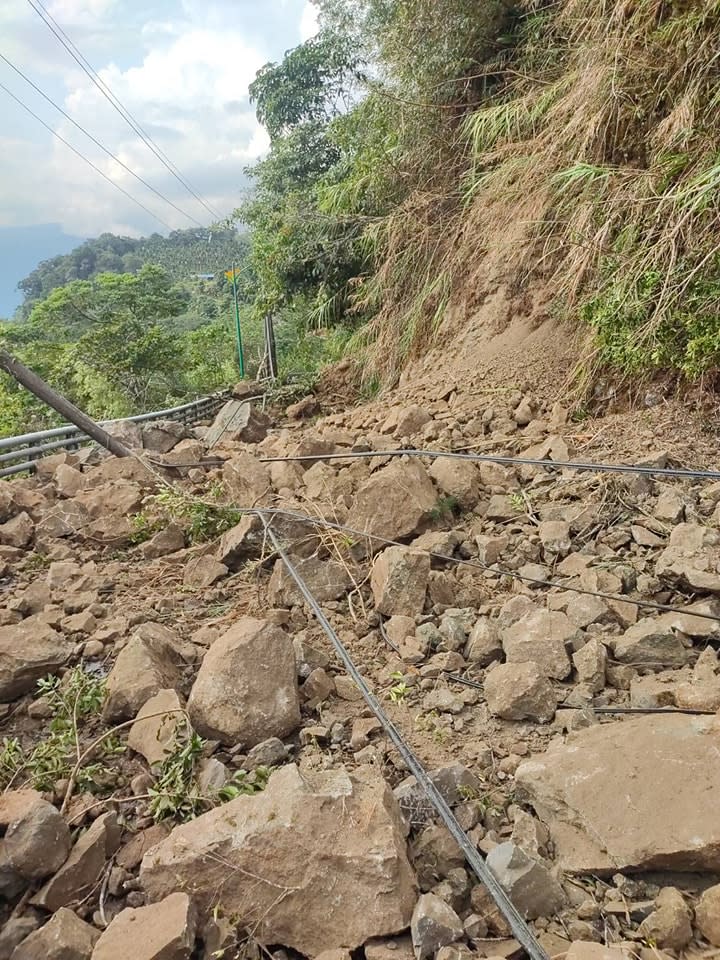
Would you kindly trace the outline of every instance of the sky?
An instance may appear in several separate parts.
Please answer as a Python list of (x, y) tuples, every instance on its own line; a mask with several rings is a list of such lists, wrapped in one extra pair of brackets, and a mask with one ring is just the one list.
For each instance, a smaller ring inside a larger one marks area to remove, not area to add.
[[(236, 207), (247, 184), (242, 171), (268, 149), (265, 133), (258, 125), (246, 91), (261, 66), (316, 33), (316, 8), (306, 0), (31, 0), (0, 0), (0, 52), (122, 161), (191, 217), (167, 206), (82, 135), (0, 59), (0, 82), (92, 161), (110, 178), (174, 229), (209, 224), (213, 218), (162, 165), (111, 106), (31, 8), (42, 3), (114, 93), (186, 179), (215, 210), (226, 216)], [(90, 237), (106, 231), (135, 236), (168, 229), (105, 181), (0, 89), (0, 229), (55, 223), (68, 235)]]

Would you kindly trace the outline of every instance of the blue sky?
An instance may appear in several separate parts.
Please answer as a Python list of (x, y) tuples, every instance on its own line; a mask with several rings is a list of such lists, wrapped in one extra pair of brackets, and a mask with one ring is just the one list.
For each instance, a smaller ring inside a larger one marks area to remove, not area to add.
[[(238, 204), (244, 185), (242, 169), (262, 154), (268, 145), (247, 98), (247, 88), (259, 68), (316, 31), (315, 7), (306, 0), (40, 0), (102, 77), (188, 180), (222, 213), (229, 213)], [(68, 234), (87, 237), (106, 231), (137, 235), (163, 228), (94, 173), (0, 91), (0, 228), (56, 223)], [(170, 175), (121, 119), (43, 24), (27, 0), (0, 0), (0, 51), (130, 167), (204, 224), (211, 218)], [(88, 141), (26, 85), (5, 63), (0, 62), (0, 80), (64, 137), (88, 155), (112, 179), (161, 216), (173, 228), (192, 226), (192, 222), (156, 199)]]

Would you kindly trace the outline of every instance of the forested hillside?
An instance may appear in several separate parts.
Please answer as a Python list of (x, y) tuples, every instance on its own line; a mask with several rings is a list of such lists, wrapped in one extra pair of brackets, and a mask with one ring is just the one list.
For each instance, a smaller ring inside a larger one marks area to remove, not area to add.
[(407, 359), (425, 353), (450, 314), (470, 317), (483, 287), (483, 264), (489, 253), (502, 257), (509, 284), (530, 297), (539, 279), (551, 289), (554, 314), (594, 331), (592, 364), (609, 364), (633, 376), (669, 368), (693, 379), (716, 370), (720, 359), (720, 257), (717, 228), (719, 207), (717, 35), (720, 17), (719, 0), (560, 0), (415, 0), (404, 4), (379, 0), (320, 0), (322, 33), (262, 70), (250, 91), (272, 141), (271, 154), (252, 170), (257, 193), (237, 214), (252, 228), (252, 264), (259, 280), (255, 309), (291, 310), (311, 325), (340, 324), (355, 331), (352, 347), (367, 352), (366, 375), (394, 382)]

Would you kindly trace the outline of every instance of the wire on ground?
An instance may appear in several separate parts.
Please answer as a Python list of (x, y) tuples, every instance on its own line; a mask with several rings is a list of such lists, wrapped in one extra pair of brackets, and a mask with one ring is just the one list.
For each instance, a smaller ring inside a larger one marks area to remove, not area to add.
[(262, 463), (293, 461), (297, 462), (308, 461), (344, 460), (407, 457), (424, 457), (432, 459), (447, 458), (483, 463), (493, 463), (509, 466), (534, 466), (552, 470), (570, 469), (585, 472), (631, 474), (655, 477), (720, 480), (720, 471), (651, 467), (647, 466), (564, 461), (481, 454), (462, 453), (454, 451), (420, 450), (414, 449), (379, 451), (353, 451), (325, 454), (259, 458)]
[[(478, 561), (455, 557), (430, 550), (418, 550), (434, 559), (481, 570), (499, 577), (506, 577), (531, 584), (589, 596), (657, 611), (663, 613), (681, 614), (720, 623), (720, 616), (665, 604), (622, 595), (616, 595), (525, 575)], [(282, 516), (288, 519), (336, 530), (389, 546), (407, 547), (407, 544), (365, 531), (361, 531), (336, 522), (298, 512), (267, 508), (237, 508), (238, 513), (264, 515), (268, 517)]]
[(298, 572), (277, 538), (271, 526), (272, 521), (265, 518), (262, 511), (256, 511), (262, 520), (267, 535), (284, 565), (311, 609), (324, 632), (333, 645), (345, 668), (370, 708), (399, 752), (408, 769), (412, 773), (463, 852), (467, 862), (480, 881), (485, 885), (503, 915), (507, 920), (515, 937), (532, 960), (549, 960), (526, 922), (522, 917), (455, 817), (451, 809), (430, 778), (419, 759), (390, 719), (358, 670), (349, 652), (340, 639), (325, 615), (320, 605)]

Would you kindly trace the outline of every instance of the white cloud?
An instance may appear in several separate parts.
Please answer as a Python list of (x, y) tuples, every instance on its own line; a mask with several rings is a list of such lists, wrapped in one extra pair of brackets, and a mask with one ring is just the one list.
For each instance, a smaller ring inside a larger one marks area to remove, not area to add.
[(101, 19), (107, 15), (116, 4), (116, 0), (54, 0), (47, 7), (49, 13), (62, 24), (74, 24), (85, 25), (88, 21)]
[(300, 29), (301, 38), (303, 42), (313, 37), (318, 33), (319, 27), (319, 11), (315, 4), (308, 0), (302, 13)]

